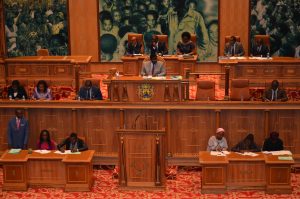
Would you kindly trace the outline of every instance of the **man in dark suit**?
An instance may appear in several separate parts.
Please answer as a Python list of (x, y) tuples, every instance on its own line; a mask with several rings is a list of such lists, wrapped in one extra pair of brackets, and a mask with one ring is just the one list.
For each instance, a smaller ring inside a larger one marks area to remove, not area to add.
[(162, 42), (158, 40), (158, 36), (154, 34), (152, 36), (151, 54), (155, 54), (162, 55), (168, 54), (168, 50), (166, 46), (166, 43), (164, 42)]
[(242, 44), (243, 43), (237, 42), (237, 41), (235, 36), (231, 36), (229, 42), (225, 44), (224, 55), (227, 56), (243, 56), (244, 54), (244, 50)]
[(7, 131), (8, 148), (15, 148), (22, 149), (26, 149), (27, 147), (29, 132), (29, 125), (27, 119), (24, 118), (24, 111), (21, 109), (17, 109), (15, 112), (16, 117), (14, 117), (9, 121)]
[(136, 37), (132, 37), (130, 41), (129, 40), (126, 46), (126, 53), (127, 55), (140, 54), (142, 53), (142, 44), (139, 42), (138, 42)]
[(267, 57), (268, 53), (269, 53), (269, 49), (268, 46), (265, 45), (263, 40), (262, 39), (258, 39), (254, 45), (252, 46), (251, 55), (254, 56), (258, 56)]
[(166, 76), (166, 73), (165, 62), (157, 60), (157, 55), (155, 54), (151, 54), (150, 56), (150, 60), (148, 61), (143, 61), (141, 73), (142, 76), (154, 76), (152, 77), (159, 76)]
[(65, 151), (64, 147), (65, 145), (66, 150), (71, 150), (71, 152), (75, 152), (88, 150), (88, 148), (87, 146), (82, 139), (78, 138), (76, 133), (72, 132), (69, 137), (64, 140), (59, 144), (57, 145), (58, 151), (59, 149), (62, 153), (63, 152)]
[(269, 102), (270, 101), (287, 101), (288, 99), (287, 95), (285, 90), (279, 88), (279, 84), (278, 80), (273, 80), (271, 84), (271, 88), (269, 89), (264, 92), (263, 101)]
[(19, 81), (18, 80), (14, 80), (13, 82), (12, 80), (12, 85), (8, 88), (8, 92), (7, 97), (13, 99), (27, 99), (28, 97), (26, 92), (23, 86), (21, 86)]
[(81, 87), (79, 91), (79, 95), (80, 99), (87, 100), (101, 100), (103, 99), (101, 91), (97, 86), (93, 86), (91, 80), (86, 80), (84, 86)]

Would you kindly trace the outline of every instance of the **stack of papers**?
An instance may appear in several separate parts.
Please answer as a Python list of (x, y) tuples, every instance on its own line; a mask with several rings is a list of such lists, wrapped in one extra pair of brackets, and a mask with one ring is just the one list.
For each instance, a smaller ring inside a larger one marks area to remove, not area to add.
[(212, 151), (211, 150), (210, 155), (215, 156), (225, 156), (231, 153), (227, 151)]
[(51, 152), (52, 151), (46, 150), (34, 150), (34, 152), (42, 154), (47, 154)]
[(21, 149), (10, 149), (8, 153), (11, 154), (16, 154), (20, 153)]
[(254, 157), (258, 156), (258, 154), (251, 152), (246, 152), (242, 153), (236, 152), (236, 153), (241, 155)]
[(247, 58), (242, 56), (240, 57), (231, 57), (228, 59), (234, 59), (232, 60), (236, 59), (240, 60), (245, 59)]
[(290, 151), (286, 150), (282, 150), (280, 151), (266, 151), (262, 152), (265, 154), (280, 155), (292, 155), (292, 153)]
[(63, 155), (66, 154), (81, 154), (81, 152), (71, 152), (71, 150), (65, 150), (65, 151), (63, 154), (62, 152), (57, 150), (57, 151), (54, 152), (54, 153)]

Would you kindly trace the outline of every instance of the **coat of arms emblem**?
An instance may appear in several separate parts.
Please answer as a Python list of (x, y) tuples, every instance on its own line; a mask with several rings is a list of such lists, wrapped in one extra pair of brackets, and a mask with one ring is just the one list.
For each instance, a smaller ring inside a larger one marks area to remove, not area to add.
[(141, 100), (146, 101), (150, 101), (152, 98), (154, 94), (154, 90), (153, 85), (149, 84), (142, 84), (138, 86), (138, 96), (139, 96)]

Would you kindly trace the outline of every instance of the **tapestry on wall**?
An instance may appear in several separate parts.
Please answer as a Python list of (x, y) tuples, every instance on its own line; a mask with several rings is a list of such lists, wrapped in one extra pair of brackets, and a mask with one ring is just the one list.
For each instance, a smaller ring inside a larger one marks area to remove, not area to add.
[(151, 42), (151, 38), (152, 34), (161, 34), (168, 35), (169, 54), (175, 54), (177, 44), (181, 39), (181, 34), (186, 31), (197, 35), (197, 51), (200, 61), (217, 61), (218, 51), (218, 0), (121, 0), (99, 0), (100, 48), (101, 49), (100, 56), (102, 62), (116, 61), (118, 62), (125, 53), (125, 48), (127, 41), (128, 33), (141, 33), (144, 35), (145, 53), (149, 52), (149, 46)]
[(50, 55), (68, 55), (68, 24), (67, 20), (68, 12), (67, 13), (68, 5), (67, 0), (25, 0), (4, 0), (5, 16), (5, 23), (6, 45), (7, 54), (9, 57), (22, 56), (35, 56), (38, 49), (45, 48), (49, 50)]
[(260, 34), (265, 35), (270, 35), (270, 54), (273, 56), (282, 56), (299, 57), (300, 45), (300, 1), (298, 0), (250, 0), (251, 8), (250, 20), (251, 40), (253, 45), (253, 39), (254, 35)]

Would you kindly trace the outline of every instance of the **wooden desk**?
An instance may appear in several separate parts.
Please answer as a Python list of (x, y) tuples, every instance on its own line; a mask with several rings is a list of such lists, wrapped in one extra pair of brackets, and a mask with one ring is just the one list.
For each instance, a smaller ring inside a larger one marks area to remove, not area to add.
[(230, 66), (230, 78), (235, 79), (241, 78), (250, 79), (251, 86), (263, 86), (261, 87), (269, 86), (269, 84), (272, 80), (277, 79), (281, 82), (284, 81), (284, 87), (290, 86), (299, 87), (300, 85), (300, 78), (299, 80), (300, 72), (300, 67), (299, 69), (300, 62), (300, 58), (284, 57), (274, 57), (271, 59), (264, 59), (262, 60), (258, 59), (254, 59), (250, 57), (246, 57), (245, 59), (223, 59), (219, 60), (219, 64)]
[(121, 101), (126, 102), (179, 102), (188, 99), (188, 82), (180, 80), (173, 80), (168, 77), (164, 80), (150, 79), (143, 79), (142, 77), (134, 76), (122, 76), (122, 77), (110, 79), (104, 81), (108, 86), (108, 94), (110, 101), (119, 102)]
[(272, 194), (282, 193), (291, 193), (292, 190), (290, 173), (292, 164), (294, 164), (294, 161), (278, 160), (278, 156), (268, 155), (262, 153), (258, 153), (259, 155), (254, 157), (246, 156), (232, 152), (225, 157), (211, 156), (210, 152), (199, 152), (199, 161), (202, 166), (202, 193), (221, 193), (231, 189), (260, 189)]
[[(74, 87), (79, 88), (79, 71), (85, 72), (89, 72), (90, 68), (89, 64), (92, 56), (27, 56), (25, 57), (20, 57), (10, 58), (4, 59), (6, 73), (7, 75), (5, 81), (7, 83), (13, 80), (17, 79), (21, 81), (28, 81), (28, 84), (32, 83), (32, 84), (42, 79), (49, 81), (51, 81), (51, 85), (65, 85)], [(1, 74), (1, 67), (0, 69), (0, 76)]]
[[(171, 55), (169, 56), (165, 56), (161, 57), (166, 61), (166, 67), (167, 75), (184, 75), (184, 71), (186, 68), (193, 72), (195, 71), (195, 66), (197, 59), (197, 55), (193, 56), (193, 58), (184, 59), (183, 57), (175, 55)], [(124, 75), (131, 75), (136, 76), (140, 75), (140, 73), (142, 66), (143, 61), (147, 56), (143, 55), (145, 56), (124, 56), (120, 59), (123, 61), (123, 67)]]
[(18, 154), (9, 154), (7, 150), (1, 157), (0, 162), (3, 166), (4, 177), (3, 178), (3, 190), (12, 190), (16, 191), (27, 190), (27, 187), (59, 187), (64, 188), (65, 191), (90, 191), (93, 183), (92, 156), (93, 157), (95, 151), (91, 150), (82, 152), (79, 154), (63, 155), (52, 152), (47, 154), (41, 154), (34, 152), (29, 155), (27, 150), (23, 150)]

